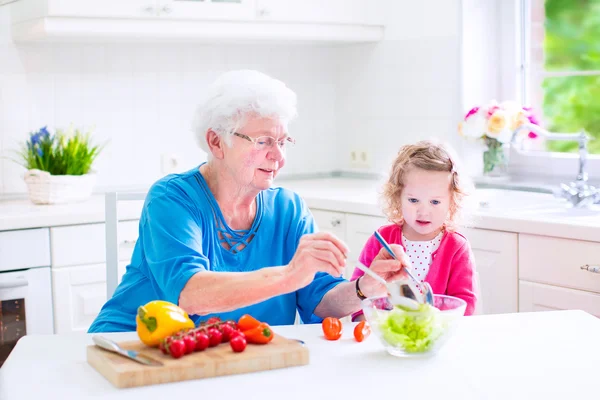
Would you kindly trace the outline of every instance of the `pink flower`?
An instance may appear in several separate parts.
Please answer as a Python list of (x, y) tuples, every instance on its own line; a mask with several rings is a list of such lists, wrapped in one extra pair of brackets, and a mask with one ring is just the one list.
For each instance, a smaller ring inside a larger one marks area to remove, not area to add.
[(487, 115), (489, 119), (495, 112), (495, 111), (499, 109), (500, 107), (496, 105), (492, 106), (488, 109), (488, 113)]
[[(527, 112), (527, 118), (531, 124), (538, 125), (539, 127), (539, 121), (536, 116), (533, 112), (533, 109), (530, 107), (523, 107), (523, 110)], [(528, 135), (529, 138), (534, 139), (538, 137), (538, 135), (534, 132), (529, 132)]]
[(465, 119), (465, 121), (471, 116), (477, 113), (478, 112), (480, 107), (473, 107), (466, 115), (464, 119)]

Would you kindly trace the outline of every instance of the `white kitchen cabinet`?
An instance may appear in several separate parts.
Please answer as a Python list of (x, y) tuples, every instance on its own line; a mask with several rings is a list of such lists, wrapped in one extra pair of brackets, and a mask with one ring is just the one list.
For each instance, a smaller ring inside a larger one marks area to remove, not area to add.
[(592, 292), (600, 294), (600, 273), (591, 272), (580, 267), (587, 265), (600, 265), (600, 242), (594, 242), (524, 234), (519, 234), (519, 279), (527, 281)]
[(359, 256), (369, 237), (373, 235), (375, 230), (384, 225), (390, 224), (385, 217), (380, 217), (355, 214), (347, 214), (346, 238), (350, 251), (345, 276), (350, 279), (358, 261)]
[(321, 0), (256, 0), (257, 17), (265, 21), (281, 22), (304, 23), (327, 23), (344, 24), (367, 25), (383, 25), (382, 20), (383, 14), (380, 0), (329, 0), (325, 1)]
[(0, 232), (0, 271), (6, 271), (37, 267), (50, 266), (50, 248), (49, 231), (46, 227), (36, 229), (26, 229)]
[(104, 41), (146, 42), (167, 41), (194, 41), (206, 43), (257, 42), (284, 42), (355, 43), (376, 42), (383, 39), (384, 31), (383, 19), (376, 17), (384, 14), (384, 3), (361, 0), (302, 1), (296, 0), (266, 1), (259, 3), (255, 0), (135, 0), (122, 1), (114, 0), (22, 0), (11, 4), (12, 39), (17, 43), (28, 42), (55, 42), (80, 43)]
[(479, 278), (481, 303), (477, 306), (482, 308), (478, 310), (478, 314), (512, 313), (518, 311), (518, 237), (517, 233), (495, 231), (471, 228), (464, 228), (459, 230), (469, 241), (475, 260), (476, 268)]
[(194, 0), (158, 0), (158, 13), (162, 18), (173, 19), (204, 20), (224, 20), (228, 21), (235, 20), (243, 20), (250, 21), (255, 18), (255, 0), (206, 0), (202, 1)]
[[(53, 303), (55, 333), (86, 332), (106, 301), (106, 264), (95, 264), (52, 269)], [(119, 266), (119, 283), (126, 269), (128, 262), (123, 261)]]
[[(106, 261), (106, 252), (105, 223), (98, 224), (89, 224), (53, 227), (50, 230), (52, 259), (52, 268), (67, 266), (101, 263)], [(138, 237), (139, 225), (139, 220), (119, 221), (119, 236), (120, 242), (119, 255), (119, 259), (124, 260), (129, 260), (132, 254), (134, 244)]]
[(595, 293), (525, 281), (521, 280), (519, 283), (519, 312), (530, 312), (560, 310), (582, 310), (600, 318), (600, 295)]
[[(159, 4), (157, 0), (129, 0), (125, 1), (119, 0), (49, 0), (43, 1), (37, 0), (36, 3), (44, 5), (47, 9), (46, 16), (61, 17), (83, 17), (94, 18), (101, 17), (124, 18), (152, 18), (157, 16)], [(24, 12), (35, 10), (35, 7), (29, 7), (23, 10)], [(13, 14), (14, 18), (18, 20), (23, 18), (23, 16)]]

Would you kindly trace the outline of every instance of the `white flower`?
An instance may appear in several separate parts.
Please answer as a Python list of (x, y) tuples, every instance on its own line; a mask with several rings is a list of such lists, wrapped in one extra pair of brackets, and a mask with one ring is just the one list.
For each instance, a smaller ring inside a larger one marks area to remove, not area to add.
[(487, 120), (485, 116), (486, 111), (479, 110), (477, 113), (473, 114), (465, 121), (461, 122), (460, 131), (461, 135), (467, 138), (471, 138), (478, 139), (482, 137), (486, 132)]

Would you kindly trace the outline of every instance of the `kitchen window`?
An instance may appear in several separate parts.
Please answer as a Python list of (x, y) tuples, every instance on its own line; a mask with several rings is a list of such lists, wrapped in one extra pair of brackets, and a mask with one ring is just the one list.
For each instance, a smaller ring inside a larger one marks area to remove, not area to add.
[[(525, 84), (522, 89), (525, 102), (530, 104), (540, 111), (545, 126), (550, 130), (556, 132), (576, 132), (584, 128), (593, 139), (588, 144), (589, 153), (600, 154), (600, 0), (529, 0), (523, 2), (522, 16), (524, 27), (522, 40), (527, 53), (523, 53), (522, 61)], [(558, 152), (577, 152), (577, 142), (548, 141), (545, 145), (546, 150)]]
[[(587, 143), (589, 154), (586, 167), (591, 184), (600, 185), (600, 0), (491, 0), (483, 2), (476, 0), (462, 0), (462, 70), (462, 91), (463, 111), (474, 104), (480, 104), (492, 100), (515, 100), (525, 105), (534, 107), (543, 127), (552, 132), (578, 132), (583, 128), (593, 138)], [(574, 180), (578, 171), (579, 156), (576, 141), (545, 141), (539, 137), (532, 140), (527, 140), (511, 153), (510, 170), (512, 175), (535, 181), (548, 180), (562, 182)]]

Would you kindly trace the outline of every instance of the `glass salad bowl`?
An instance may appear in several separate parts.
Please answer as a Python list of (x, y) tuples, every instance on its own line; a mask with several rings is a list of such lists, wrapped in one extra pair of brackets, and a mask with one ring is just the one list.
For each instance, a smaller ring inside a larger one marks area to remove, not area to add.
[(463, 300), (452, 296), (433, 294), (433, 306), (428, 304), (420, 304), (418, 311), (408, 310), (398, 305), (394, 306), (387, 297), (369, 298), (362, 301), (362, 309), (366, 319), (388, 353), (395, 356), (404, 357), (415, 357), (435, 354), (452, 334), (456, 320), (464, 315), (467, 303)]

